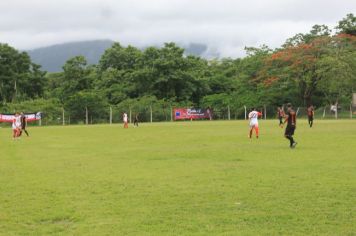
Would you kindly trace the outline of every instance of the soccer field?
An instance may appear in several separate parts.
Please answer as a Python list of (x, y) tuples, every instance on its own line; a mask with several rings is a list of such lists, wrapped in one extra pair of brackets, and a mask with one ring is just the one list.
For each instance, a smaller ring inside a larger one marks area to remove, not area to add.
[(288, 141), (283, 136), (283, 129), (278, 127), (278, 121), (260, 121), (260, 139), (247, 139), (248, 127), (246, 121), (214, 121), (140, 124), (140, 128), (123, 129), (121, 125), (108, 125), (29, 128), (30, 138), (23, 137), (18, 141), (11, 140), (11, 129), (0, 128), (0, 235), (221, 235), (356, 235), (356, 120), (322, 121), (316, 120), (313, 128), (309, 128), (306, 121), (299, 120), (295, 138), (298, 143), (296, 149), (290, 149)]

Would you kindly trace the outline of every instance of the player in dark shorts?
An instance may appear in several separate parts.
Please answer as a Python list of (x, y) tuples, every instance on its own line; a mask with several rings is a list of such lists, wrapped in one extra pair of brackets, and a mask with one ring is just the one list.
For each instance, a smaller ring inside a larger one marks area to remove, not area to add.
[(283, 124), (283, 117), (285, 116), (284, 111), (281, 107), (278, 107), (277, 110), (277, 114), (279, 121), (279, 126), (282, 126)]
[(285, 118), (284, 124), (287, 123), (287, 126), (285, 130), (285, 138), (287, 138), (290, 142), (290, 148), (295, 148), (295, 147), (297, 144), (293, 138), (294, 133), (296, 128), (296, 113), (293, 109), (291, 104), (288, 104), (287, 107), (286, 120)]
[(314, 109), (313, 105), (310, 105), (307, 109), (308, 119), (308, 123), (310, 127), (310, 129), (313, 125), (314, 115)]
[(26, 134), (28, 138), (29, 136), (29, 134), (27, 130), (26, 129), (27, 122), (26, 121), (26, 117), (24, 113), (22, 111), (21, 113), (21, 128), (20, 135), (21, 137), (23, 130)]
[(138, 121), (139, 123), (138, 114), (136, 114), (134, 120), (134, 127), (138, 127)]

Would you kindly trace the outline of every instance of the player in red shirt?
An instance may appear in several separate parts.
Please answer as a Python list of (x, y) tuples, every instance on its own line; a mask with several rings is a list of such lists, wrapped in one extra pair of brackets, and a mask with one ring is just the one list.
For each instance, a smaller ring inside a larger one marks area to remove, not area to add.
[(283, 124), (283, 118), (285, 117), (285, 113), (283, 109), (281, 108), (283, 107), (278, 107), (277, 110), (277, 114), (279, 121), (279, 126), (282, 126)]

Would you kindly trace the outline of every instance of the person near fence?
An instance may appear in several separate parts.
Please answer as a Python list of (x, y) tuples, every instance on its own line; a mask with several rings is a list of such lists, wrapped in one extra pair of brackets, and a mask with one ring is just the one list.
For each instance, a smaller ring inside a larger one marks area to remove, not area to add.
[(310, 129), (313, 125), (314, 115), (314, 109), (313, 105), (310, 105), (307, 109), (308, 119), (308, 123), (310, 127)]
[(262, 117), (262, 113), (255, 110), (257, 109), (253, 108), (252, 107), (252, 111), (249, 113), (248, 118), (249, 116), (249, 124), (250, 128), (248, 137), (249, 137), (251, 140), (253, 131), (254, 129), (256, 133), (256, 137), (257, 139), (259, 138), (259, 134), (258, 117)]
[(29, 136), (29, 134), (27, 130), (26, 131), (27, 122), (26, 117), (24, 113), (25, 112), (21, 112), (21, 116), (20, 114), (21, 120), (21, 128), (20, 135), (21, 137), (23, 130), (26, 134), (28, 138)]
[(283, 118), (285, 117), (285, 113), (282, 107), (278, 107), (277, 110), (277, 116), (279, 120), (279, 126), (281, 127), (283, 124)]
[(21, 118), (19, 114), (19, 113), (16, 112), (12, 123), (13, 137), (14, 140), (18, 139), (20, 135), (21, 129)]
[(212, 120), (212, 115), (210, 107), (208, 107), (206, 111), (208, 115), (209, 120)]
[(296, 127), (296, 113), (290, 103), (287, 104), (287, 109), (286, 118), (284, 122), (284, 124), (287, 123), (287, 125), (285, 131), (285, 138), (287, 138), (290, 142), (290, 148), (296, 148), (294, 147), (298, 144), (296, 143), (293, 137)]
[(124, 112), (123, 115), (124, 128), (128, 128), (128, 116), (126, 112)]
[(134, 127), (138, 127), (138, 121), (139, 123), (138, 114), (137, 112), (134, 118)]
[(333, 115), (334, 114), (337, 112), (337, 106), (335, 105), (331, 105), (330, 107), (330, 111)]

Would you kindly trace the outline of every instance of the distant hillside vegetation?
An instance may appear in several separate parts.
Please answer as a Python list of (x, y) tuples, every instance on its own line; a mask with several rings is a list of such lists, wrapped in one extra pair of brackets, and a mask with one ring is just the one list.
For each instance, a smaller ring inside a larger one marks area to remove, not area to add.
[[(95, 40), (93, 41), (88, 41), (74, 42), (59, 44), (27, 51), (29, 54), (33, 62), (42, 66), (42, 70), (50, 72), (58, 72), (62, 71), (62, 67), (67, 60), (75, 56), (81, 55), (85, 57), (89, 64), (96, 64), (99, 62), (100, 58), (106, 49), (110, 48), (114, 41), (108, 40)], [(188, 45), (184, 46), (186, 55), (205, 56), (208, 51), (208, 47), (204, 44), (195, 43), (191, 43)]]
[(62, 67), (67, 60), (75, 56), (81, 55), (85, 57), (89, 64), (97, 64), (101, 56), (107, 48), (110, 48), (114, 41), (108, 40), (96, 40), (94, 41), (90, 41), (74, 42), (61, 44), (30, 50), (28, 52), (33, 62), (37, 64), (41, 65), (43, 70), (51, 72), (57, 72), (62, 71)]

